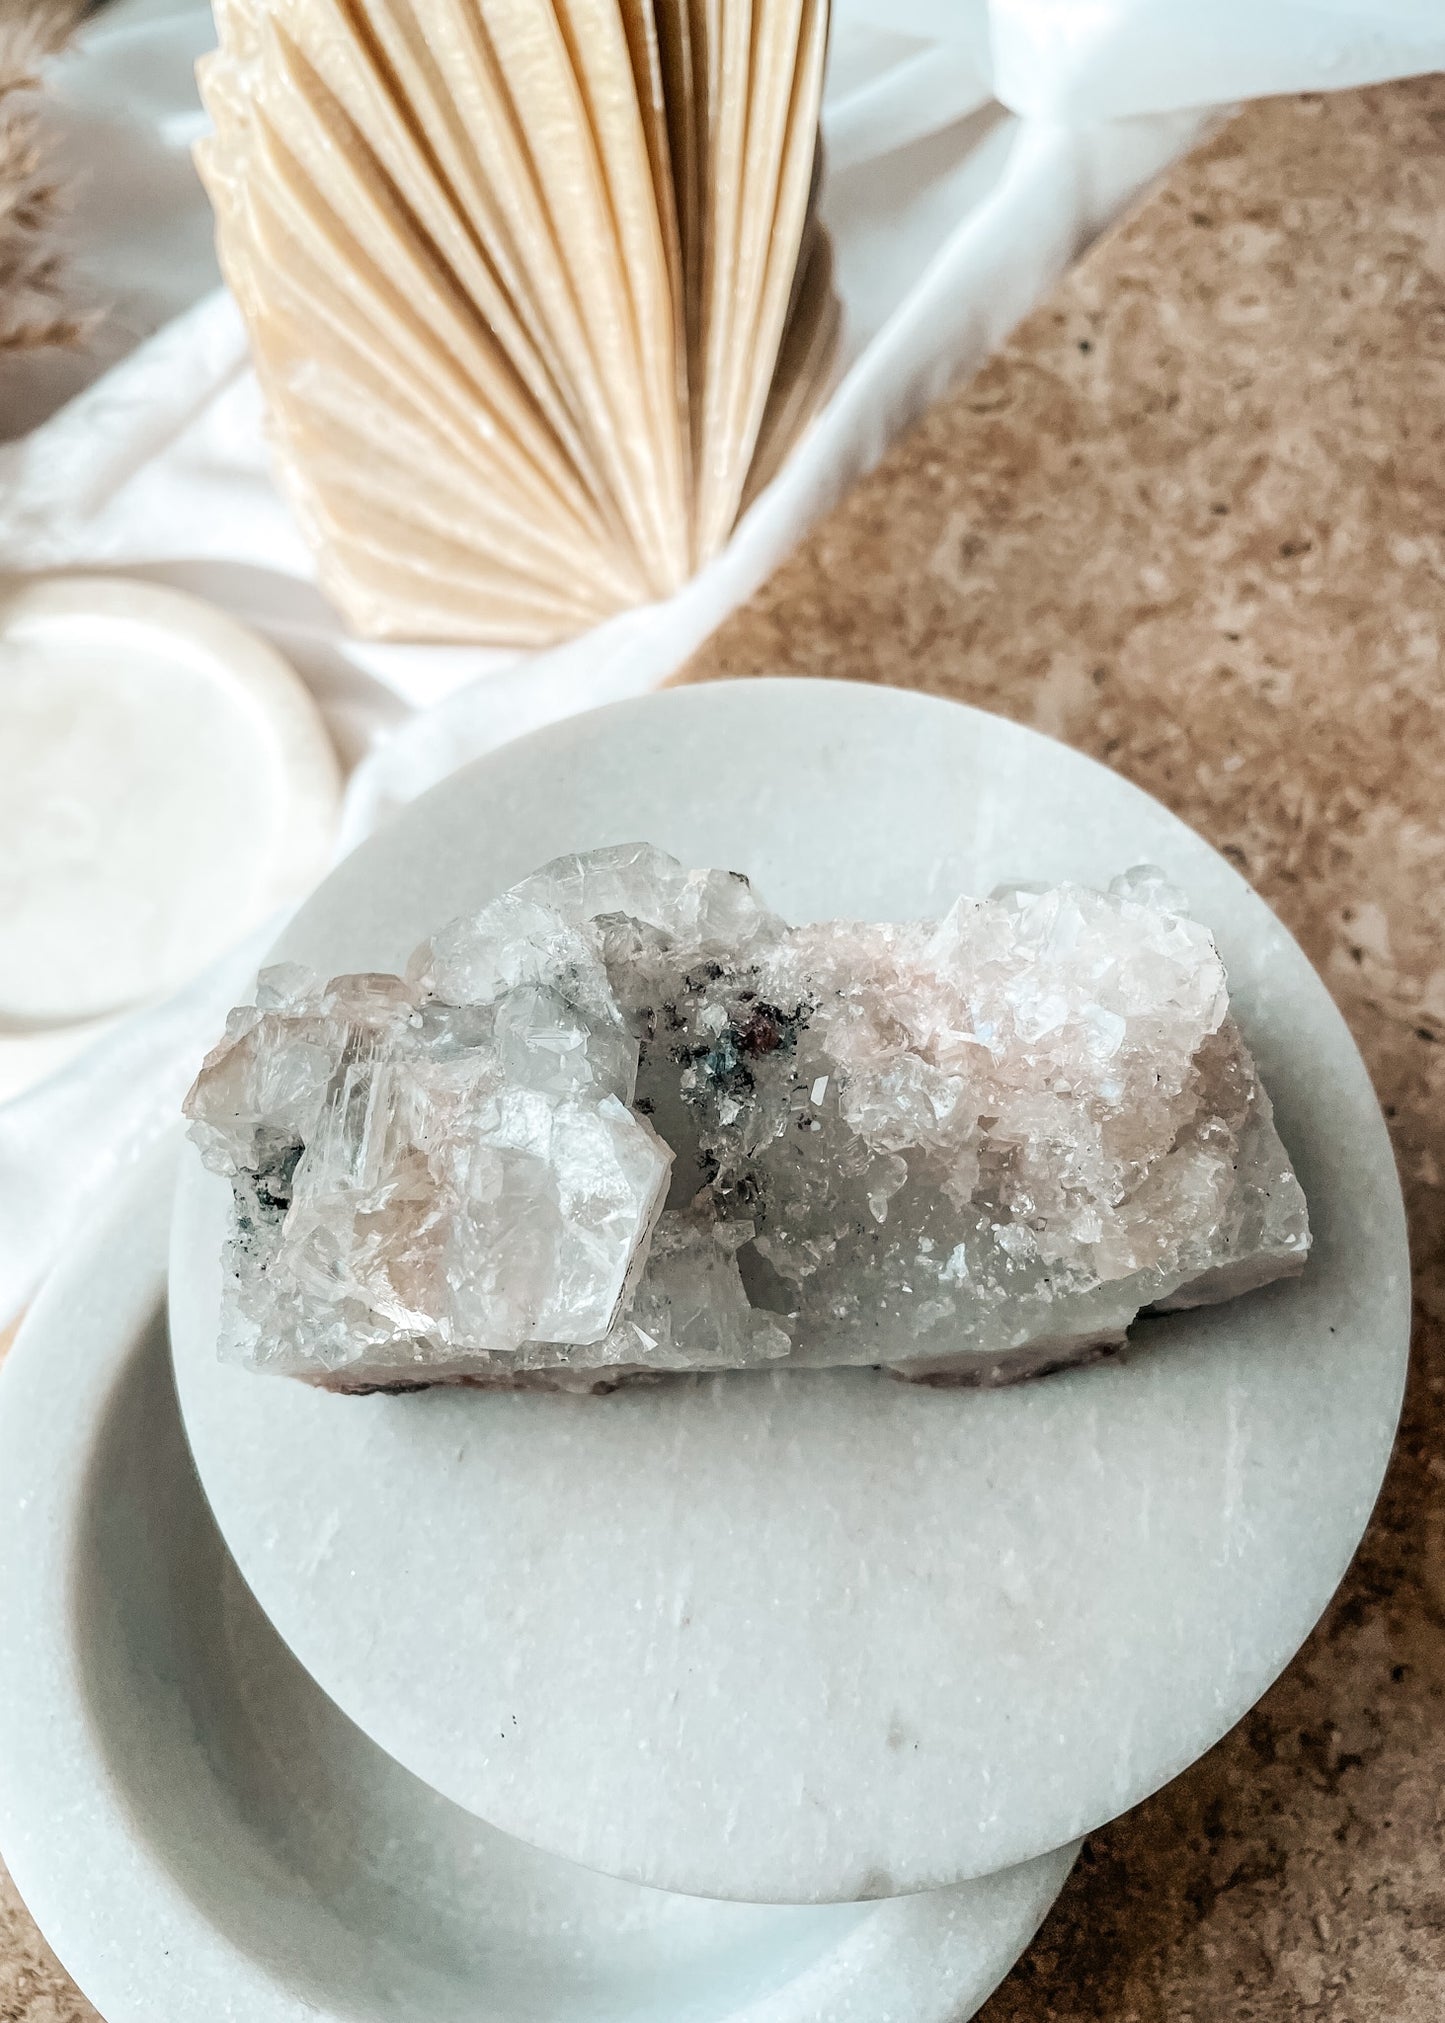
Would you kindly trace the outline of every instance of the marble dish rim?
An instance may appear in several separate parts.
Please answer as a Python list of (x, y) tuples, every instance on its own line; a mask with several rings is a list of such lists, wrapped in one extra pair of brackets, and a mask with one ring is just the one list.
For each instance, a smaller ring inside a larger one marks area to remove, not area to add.
[[(1222, 943), (1237, 1009), (1267, 1086), (1290, 1114), (1314, 1165), (1305, 1183), (1325, 1237), (1304, 1277), (1216, 1308), (1146, 1323), (1151, 1341), (1095, 1370), (1001, 1393), (935, 1394), (934, 1425), (965, 1411), (1004, 1428), (1014, 1465), (1028, 1449), (1010, 1414), (1076, 1399), (1069, 1452), (1086, 1473), (1108, 1452), (1121, 1492), (1108, 1505), (1104, 1588), (1054, 1576), (1063, 1640), (1033, 1634), (1027, 1597), (1042, 1576), (1049, 1534), (1020, 1531), (1007, 1461), (1008, 1542), (1042, 1552), (1018, 1596), (988, 1591), (968, 1648), (928, 1646), (940, 1681), (966, 1656), (963, 1699), (987, 1715), (975, 1744), (937, 1695), (916, 1702), (925, 1753), (948, 1732), (953, 1755), (924, 1753), (908, 1784), (906, 1764), (882, 1751), (883, 1709), (855, 1760), (850, 1729), (767, 1740), (779, 1782), (771, 1796), (749, 1760), (760, 1733), (738, 1711), (705, 1738), (682, 1671), (676, 1675), (692, 1725), (678, 1740), (663, 1698), (623, 1682), (624, 1657), (646, 1657), (626, 1626), (661, 1603), (608, 1566), (610, 1630), (589, 1622), (588, 1691), (606, 1695), (567, 1738), (579, 1761), (606, 1762), (610, 1814), (582, 1818), (537, 1751), (557, 1753), (558, 1700), (522, 1747), (466, 1752), (460, 1708), (583, 1683), (555, 1621), (541, 1663), (516, 1657), (538, 1632), (538, 1600), (476, 1562), (487, 1578), (463, 1593), (443, 1582), (423, 1601), (416, 1537), (405, 1587), (392, 1522), (427, 1481), (494, 1437), (440, 1392), (418, 1400), (342, 1400), (350, 1421), (239, 1371), (222, 1372), (201, 1346), (215, 1265), (216, 1202), (205, 1208), (195, 1158), (183, 1169), (171, 1289), (180, 1390), (202, 1476), (238, 1559), (285, 1636), (384, 1746), (478, 1815), (590, 1866), (666, 1887), (793, 1902), (902, 1891), (978, 1876), (1074, 1838), (1150, 1794), (1221, 1737), (1297, 1651), (1343, 1576), (1376, 1498), (1400, 1408), (1408, 1337), (1408, 1260), (1397, 1174), (1359, 1050), (1302, 950), (1238, 872), (1157, 801), (1104, 766), (1019, 724), (935, 696), (819, 679), (748, 680), (661, 691), (536, 732), (445, 781), (342, 869), (298, 918), (277, 953), (333, 969), (395, 965), (444, 917), (479, 902), (561, 850), (646, 838), (690, 861), (746, 869), (787, 918), (906, 918), (1001, 879), (1077, 876), (1099, 884), (1143, 857), (1184, 886)], [(1186, 1692), (1132, 1698), (1116, 1744), (1099, 1725), (1136, 1663), (1107, 1595), (1124, 1561), (1124, 1498), (1164, 1467), (1143, 1577), (1142, 1653), (1200, 1665)], [(326, 1571), (285, 1541), (292, 1509), (336, 1535), (333, 1512), (386, 1504), (385, 1534), (370, 1526), (384, 1608), (364, 1614), (386, 1649), (376, 1685), (359, 1668), (359, 1637), (343, 1627), (335, 1609), (361, 1574), (344, 1525), (342, 1567)], [(1028, 1689), (1051, 1769), (1028, 1804), (1015, 1687), (1024, 1651), (1060, 1653), (1090, 1669)], [(453, 1608), (512, 1609), (510, 1641), (456, 1687), (434, 1685), (449, 1663), (460, 1680)], [(769, 1616), (768, 1642), (751, 1652), (807, 1695), (814, 1659)], [(834, 1826), (789, 1846), (788, 1777), (805, 1776)], [(980, 1596), (939, 1559), (928, 1593), (945, 1616)], [(631, 814), (640, 781), (684, 774), (666, 787), (662, 833)], [(502, 1555), (547, 1549), (545, 1526), (485, 1532)], [(1094, 1553), (1093, 1509), (1058, 1498), (1057, 1520), (1079, 1531), (1079, 1552)], [(693, 1626), (691, 1670), (702, 1681), (732, 1655), (725, 1641), (700, 1646)], [(257, 1470), (278, 1439), (295, 1449), (256, 1504)], [(1307, 1383), (1342, 1385), (1296, 1431)], [(719, 1381), (815, 1385), (822, 1399), (835, 1372)], [(904, 1430), (888, 1451), (908, 1468), (907, 1406), (891, 1396), (885, 1407)], [(1163, 1445), (1131, 1443), (1129, 1412), (1143, 1408)], [(987, 1477), (988, 1442), (949, 1450), (954, 1470), (966, 1460)], [(494, 1440), (484, 1491), (513, 1478)], [(432, 1650), (424, 1676), (397, 1639), (419, 1637)], [(879, 750), (888, 753), (880, 805), (869, 809)], [(1281, 1545), (1294, 1552), (1290, 1581), (1270, 1569)], [(1165, 1567), (1152, 1540), (1168, 1536), (1182, 1564)], [(1208, 1427), (1209, 1452), (1196, 1464), (1193, 1419)], [(652, 1409), (624, 1388), (618, 1418)], [(761, 1733), (790, 1713), (775, 1691)], [(393, 1462), (412, 1476), (377, 1498)], [(1188, 1495), (1222, 1499), (1196, 1522)], [(1073, 1634), (1104, 1603), (1107, 1626)], [(331, 1475), (324, 1457), (338, 1441), (347, 1455)], [(707, 752), (706, 789), (688, 771)], [(1242, 1445), (1231, 1428), (1241, 1383)], [(828, 1646), (829, 1661), (848, 1667), (852, 1656)], [(957, 1520), (931, 1503), (935, 1528)], [(645, 1467), (646, 1443), (634, 1441), (634, 1466)]]
[[(202, 1727), (166, 1759), (144, 1749), (145, 1711), (116, 1698), (115, 1678), (130, 1679), (130, 1657), (94, 1641), (103, 1598), (94, 1563), (98, 1527), (114, 1528), (116, 1505), (103, 1499), (117, 1440), (156, 1427), (148, 1409), (172, 1383), (163, 1338), (169, 1202), (180, 1143), (174, 1132), (129, 1178), (108, 1212), (83, 1233), (37, 1299), (0, 1370), (0, 1846), (22, 1897), (70, 1973), (112, 2023), (183, 2023), (202, 2012), (257, 2023), (466, 2023), (601, 2023), (633, 2014), (625, 1982), (602, 1997), (549, 1997), (440, 1983), (431, 2006), (426, 1962), (395, 1965), (386, 1935), (344, 1929), (355, 1908), (325, 1899), (326, 1870), (287, 1869), (282, 1822), (280, 1886), (293, 1885), (302, 1907), (290, 1925), (279, 1901), (262, 1900), (277, 1922), (265, 1948), (238, 1939), (183, 1879), (183, 1871), (229, 1861), (242, 1901), (273, 1854), (246, 1839), (245, 1801), (218, 1780), (215, 1818), (173, 1815), (188, 1831), (161, 1845), (155, 1788), (195, 1777), (194, 1759), (231, 1746)], [(927, 1896), (797, 1909), (673, 1899), (663, 1910), (721, 1920), (718, 1964), (749, 1990), (736, 2005), (697, 1989), (696, 2023), (808, 2023), (824, 2012), (858, 2023), (888, 2023), (902, 2000), (915, 2023), (960, 2023), (980, 2006), (1030, 1943), (1078, 1855), (1073, 1845), (1012, 1871)], [(298, 1669), (236, 1575), (235, 1591), (300, 1687), (322, 1739), (342, 1733), (342, 1760), (369, 1763), (385, 1789), (409, 1790), (441, 1835), (475, 1834), (497, 1873), (545, 1874), (567, 1907), (596, 1901), (625, 1928), (636, 1904), (658, 1906), (667, 1894), (611, 1880), (531, 1849), (467, 1817), (383, 1756)], [(645, 1916), (629, 1944), (647, 1997), (637, 2016), (663, 2023)], [(160, 1445), (190, 1478), (179, 1490), (209, 1526), (170, 1390), (171, 1419)], [(345, 1945), (363, 1947), (361, 1963), (333, 1993), (324, 1980), (338, 1916)], [(540, 1960), (565, 1962), (574, 1940), (564, 1919), (537, 1941)], [(149, 1552), (176, 1512), (163, 1498), (135, 1533)], [(173, 1537), (158, 1547), (177, 1561), (140, 1574), (167, 1583), (191, 1578)], [(151, 1468), (151, 1453), (131, 1453), (131, 1479)], [(307, 1896), (319, 1883), (324, 1899), (314, 1913)]]

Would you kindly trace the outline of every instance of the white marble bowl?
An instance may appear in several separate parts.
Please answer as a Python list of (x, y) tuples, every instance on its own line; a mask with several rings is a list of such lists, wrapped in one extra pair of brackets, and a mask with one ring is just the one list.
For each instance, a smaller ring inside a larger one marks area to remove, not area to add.
[(1079, 755), (1013, 724), (937, 700), (857, 685), (757, 681), (666, 693), (574, 720), (509, 747), (431, 792), (340, 868), (294, 921), (279, 952), (330, 972), (401, 965), (415, 941), (559, 852), (645, 836), (691, 863), (743, 868), (787, 918), (924, 916), (1006, 879), (1102, 881), (1142, 859), (1160, 864), (1218, 935), (1234, 1000), (1311, 1204), (1317, 1247), (1303, 1278), (1218, 1308), (1140, 1324), (1135, 1350), (1115, 1362), (990, 1395), (909, 1388), (869, 1371), (725, 1377), (585, 1399), (464, 1393), (346, 1399), (219, 1365), (214, 1352), (225, 1187), (186, 1166), (173, 1254), (172, 1308), (181, 1403), (202, 1482), (239, 1567), (282, 1637), (331, 1696), (388, 1753), (474, 1814), (570, 1860), (651, 1885), (752, 1901), (816, 1902), (951, 1885), (1061, 1846), (1150, 1793), (1218, 1739), (1275, 1677), (1316, 1621), (1350, 1559), (1376, 1494), (1397, 1422), (1410, 1300), (1403, 1218), (1390, 1147), (1366, 1074), (1338, 1012), (1294, 941), (1227, 863), (1150, 798)]
[(164, 1257), (175, 1143), (143, 1169), (41, 1295), (0, 1377), (0, 1845), (23, 1895), (67, 1967), (110, 2023), (542, 2023), (953, 2023), (972, 2014), (1027, 1943), (1066, 1875), (1074, 1850), (952, 1892), (872, 1905), (780, 1910), (667, 1896), (580, 1870), (485, 1827), (388, 1760), (330, 1703), (280, 1642), (241, 1581), (205, 1509), (178, 1420), (164, 1328)]

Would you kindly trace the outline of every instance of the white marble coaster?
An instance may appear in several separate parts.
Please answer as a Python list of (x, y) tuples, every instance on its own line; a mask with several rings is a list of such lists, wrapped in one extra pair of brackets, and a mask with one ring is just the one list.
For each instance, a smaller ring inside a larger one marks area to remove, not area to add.
[(684, 1899), (601, 1877), (511, 1841), (435, 1794), (377, 1749), (331, 1704), (276, 1637), (228, 1558), (190, 1469), (170, 1375), (164, 1324), (164, 1254), (174, 1142), (141, 1173), (43, 1294), (0, 1376), (0, 1843), (23, 1894), (70, 1971), (112, 2023), (669, 2023), (964, 2023), (1025, 1947), (1068, 1872), (1074, 1849), (950, 1891), (867, 1905), (773, 1908)]
[(53, 1068), (90, 1037), (104, 1017), (176, 986), (323, 873), (329, 855), (338, 807), (339, 770), (314, 703), (300, 680), (265, 641), (205, 602), (169, 589), (121, 578), (55, 576), (0, 592), (0, 932), (0, 1099)]
[(1381, 1479), (1400, 1404), (1409, 1317), (1406, 1239), (1390, 1147), (1365, 1072), (1336, 1009), (1296, 945), (1231, 867), (1153, 801), (1090, 761), (1015, 725), (936, 700), (868, 687), (779, 681), (675, 691), (578, 719), (511, 747), (428, 795), (336, 873), (289, 930), (282, 953), (334, 971), (399, 965), (418, 938), (561, 851), (644, 836), (694, 863), (744, 868), (787, 917), (926, 915), (1006, 879), (1103, 881), (1141, 859), (1159, 863), (1218, 935), (1238, 1012), (1311, 1203), (1317, 1249), (1304, 1278), (1218, 1309), (1144, 1323), (1122, 1361), (991, 1395), (912, 1389), (871, 1373), (733, 1377), (584, 1399), (444, 1393), (350, 1399), (219, 1366), (214, 1351), (223, 1189), (187, 1159), (172, 1257), (173, 1330), (183, 1412), (203, 1483), (242, 1573), (301, 1662), (374, 1740), (442, 1793), (525, 1840), (596, 1868), (669, 1888), (775, 1902), (850, 1898), (950, 1884), (1056, 1848), (1140, 1799), (1213, 1743), (1275, 1677), (1318, 1617), (1353, 1552)]

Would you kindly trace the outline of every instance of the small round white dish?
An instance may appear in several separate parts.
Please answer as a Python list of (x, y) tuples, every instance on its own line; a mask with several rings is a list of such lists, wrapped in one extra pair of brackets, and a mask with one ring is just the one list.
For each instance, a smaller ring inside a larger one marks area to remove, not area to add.
[(281, 1644), (232, 1566), (197, 1487), (177, 1415), (164, 1326), (165, 1252), (175, 1141), (147, 1165), (42, 1293), (0, 1376), (0, 1844), (20, 1890), (66, 1966), (111, 2023), (700, 2023), (963, 2023), (1025, 1947), (1067, 1874), (1074, 1850), (948, 1893), (861, 1906), (779, 1910), (667, 1896), (582, 1871), (485, 1828), (390, 1761), (339, 1713)]
[(1278, 1674), (1319, 1616), (1355, 1549), (1386, 1465), (1401, 1398), (1410, 1310), (1404, 1222), (1390, 1147), (1366, 1073), (1338, 1012), (1295, 942), (1229, 865), (1153, 800), (1082, 756), (1006, 721), (914, 694), (834, 683), (750, 682), (665, 693), (582, 717), (511, 746), (429, 794), (340, 868), (294, 920), (279, 951), (323, 971), (399, 967), (419, 938), (562, 851), (645, 837), (693, 864), (743, 868), (786, 918), (925, 916), (1007, 879), (1101, 883), (1140, 860), (1160, 864), (1218, 936), (1238, 1013), (1311, 1204), (1316, 1248), (1304, 1277), (1220, 1307), (1141, 1324), (1135, 1350), (1112, 1363), (989, 1394), (916, 1389), (867, 1371), (721, 1377), (586, 1399), (449, 1392), (348, 1399), (218, 1364), (214, 1349), (226, 1189), (187, 1158), (173, 1252), (172, 1311), (182, 1409), (204, 1486), (240, 1568), (285, 1640), (349, 1715), (394, 1757), (481, 1818), (587, 1866), (667, 1888), (758, 1901), (813, 1902), (940, 1886), (1009, 1866), (1073, 1839), (1146, 1796), (1216, 1741)]
[(326, 866), (337, 817), (340, 772), (324, 728), (306, 687), (267, 643), (214, 607), (174, 590), (118, 577), (56, 576), (0, 587), (0, 1078), (0, 1099), (63, 1060), (110, 1014), (175, 987), (278, 906), (309, 888)]

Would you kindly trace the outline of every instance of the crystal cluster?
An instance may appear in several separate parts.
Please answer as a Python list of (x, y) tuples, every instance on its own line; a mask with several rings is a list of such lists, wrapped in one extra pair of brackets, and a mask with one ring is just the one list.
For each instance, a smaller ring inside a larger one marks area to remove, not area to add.
[(1105, 893), (1074, 886), (961, 899), (941, 922), (784, 924), (737, 872), (695, 871), (640, 843), (558, 860), (418, 948), (405, 977), (369, 974), (321, 981), (292, 966), (264, 972), (254, 1007), (235, 1011), (185, 1106), (206, 1161), (234, 1190), (222, 1353), (252, 1365), (351, 1390), (457, 1381), (599, 1389), (640, 1373), (872, 1363), (936, 1381), (1002, 1381), (1082, 1359), (1120, 1341), (1139, 1310), (1215, 1301), (1301, 1269), (1310, 1245), (1305, 1201), (1228, 1004), (1225, 971), (1210, 936), (1154, 872), (1127, 873)]

